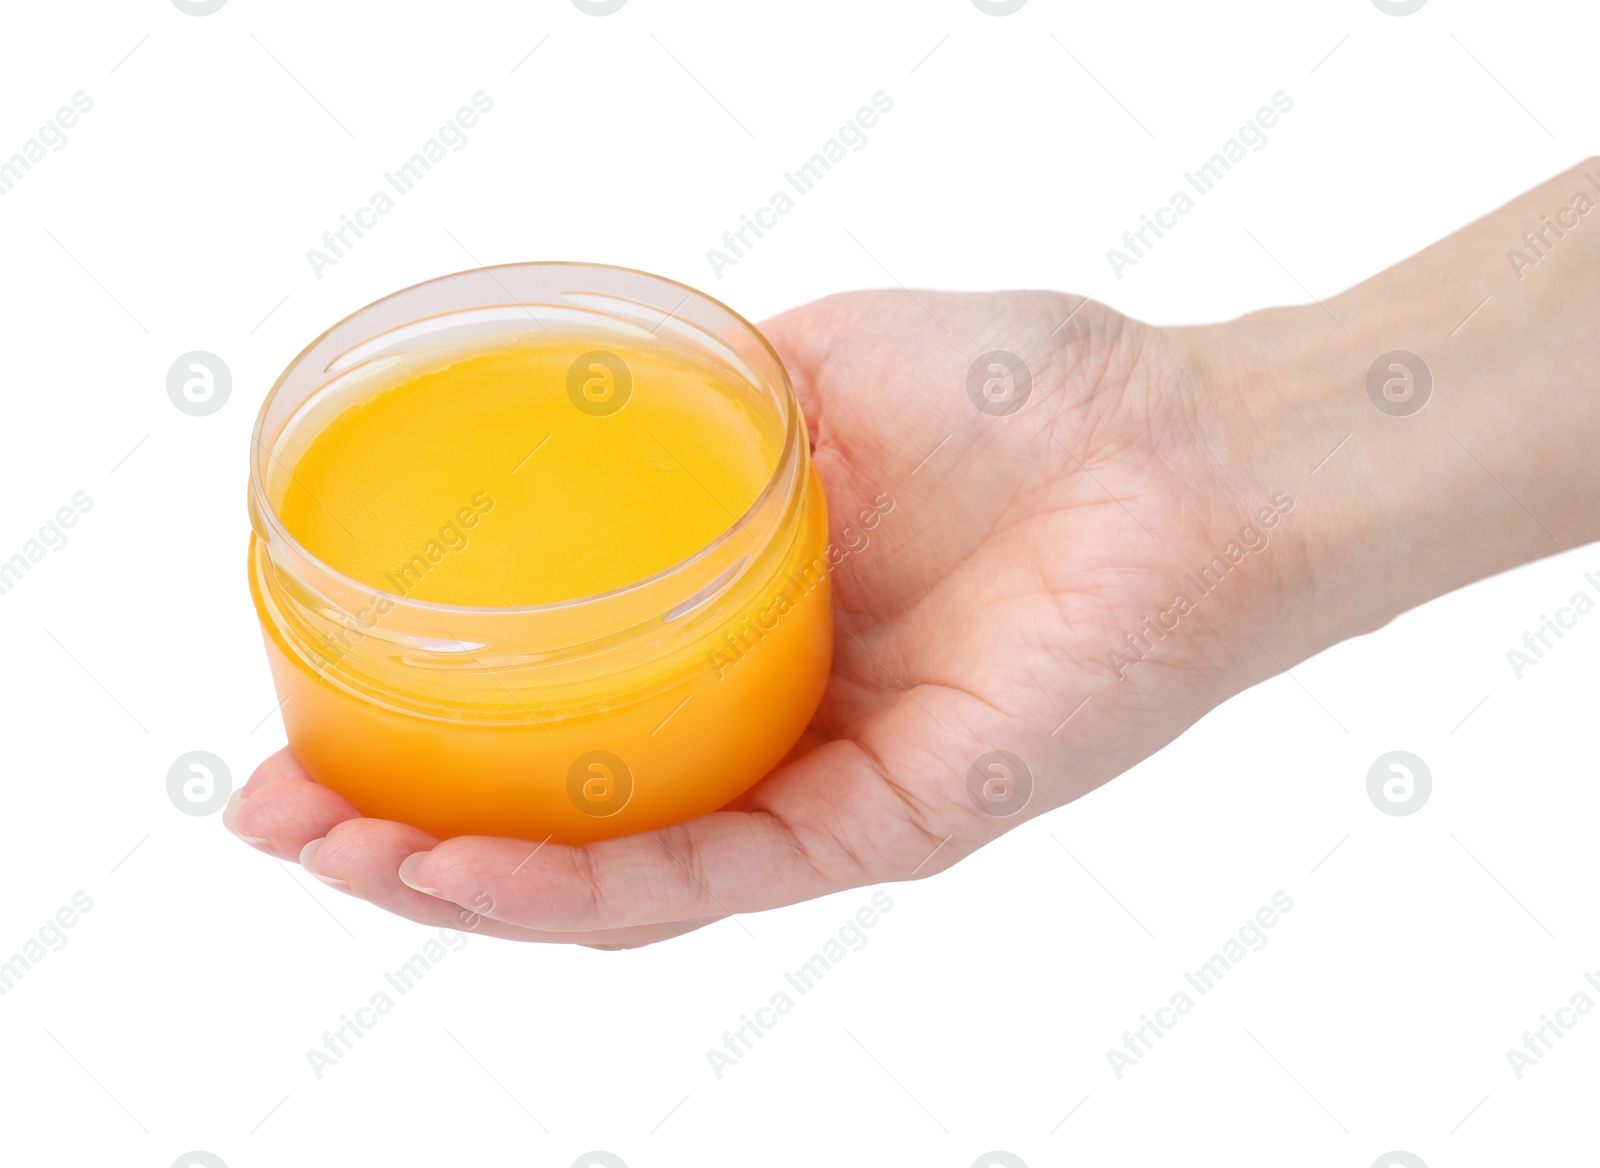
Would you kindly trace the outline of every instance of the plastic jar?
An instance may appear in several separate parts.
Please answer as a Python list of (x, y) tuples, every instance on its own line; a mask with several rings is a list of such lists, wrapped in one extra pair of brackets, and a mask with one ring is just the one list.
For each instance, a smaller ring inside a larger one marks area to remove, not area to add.
[[(387, 296), (333, 326), (291, 362), (267, 398), (256, 422), (251, 452), (249, 577), (291, 751), (311, 776), (349, 799), (364, 815), (412, 824), (439, 838), (475, 833), (576, 844), (660, 827), (720, 808), (764, 776), (797, 741), (820, 701), (831, 663), (832, 625), (825, 499), (812, 465), (805, 426), (781, 361), (752, 325), (718, 302), (673, 281), (622, 268), (570, 263), (527, 263), (455, 273)], [(776, 467), (751, 508), (720, 537), (676, 565), (625, 587), (575, 600), (524, 607), (473, 607), (422, 602), (351, 579), (310, 555), (287, 530), (277, 511), (293, 470), (285, 436), (439, 355), (497, 346), (535, 326), (554, 335), (592, 339), (595, 348), (644, 339), (711, 364), (782, 437)]]

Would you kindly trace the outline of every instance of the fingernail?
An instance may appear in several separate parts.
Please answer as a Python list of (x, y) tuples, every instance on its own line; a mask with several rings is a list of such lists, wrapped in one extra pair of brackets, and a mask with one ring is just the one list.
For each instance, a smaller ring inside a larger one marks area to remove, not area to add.
[(350, 887), (345, 881), (322, 875), (316, 868), (316, 858), (325, 841), (324, 837), (309, 841), (300, 852), (299, 861), (308, 872), (324, 883), (336, 888), (344, 889)]
[(232, 793), (221, 814), (221, 820), (225, 828), (237, 837), (245, 842), (258, 846), (269, 842), (263, 837), (254, 837), (243, 835), (237, 827), (237, 820), (241, 810), (244, 794), (242, 790), (237, 790)]
[(415, 890), (431, 896), (439, 897), (441, 893), (436, 889), (419, 883), (416, 874), (422, 862), (431, 854), (427, 852), (420, 852), (409, 855), (399, 866), (398, 875), (402, 883)]

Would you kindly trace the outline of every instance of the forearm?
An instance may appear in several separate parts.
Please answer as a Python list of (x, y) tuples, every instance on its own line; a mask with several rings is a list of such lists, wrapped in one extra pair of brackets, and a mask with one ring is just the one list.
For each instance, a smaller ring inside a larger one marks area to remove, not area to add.
[[(1374, 627), (1415, 605), (1497, 571), (1600, 538), (1600, 160), (1591, 160), (1549, 181), (1453, 235), (1323, 304), (1256, 314), (1226, 325), (1180, 332), (1212, 401), (1206, 416), (1219, 461), (1261, 491), (1289, 490), (1296, 502), (1289, 580), (1292, 648), (1301, 656)], [(1378, 359), (1397, 350), (1420, 358), (1433, 382), (1426, 403), (1418, 410), (1407, 371), (1379, 365), (1379, 405), (1369, 396), (1368, 377)]]

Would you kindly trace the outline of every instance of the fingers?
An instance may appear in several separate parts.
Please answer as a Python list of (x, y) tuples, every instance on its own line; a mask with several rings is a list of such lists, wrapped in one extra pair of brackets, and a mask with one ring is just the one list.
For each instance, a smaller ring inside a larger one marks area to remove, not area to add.
[(251, 774), (249, 782), (235, 792), (222, 810), (222, 825), (244, 841), (280, 859), (298, 859), (304, 846), (327, 835), (337, 824), (361, 816), (352, 803), (312, 779), (286, 750), (279, 750)]
[[(502, 922), (543, 931), (568, 932), (635, 928), (774, 908), (881, 879), (905, 879), (933, 845), (928, 832), (909, 821), (897, 797), (842, 749), (822, 748), (768, 781), (762, 806), (742, 811), (723, 811), (659, 831), (574, 847), (481, 837), (455, 837), (405, 860), (398, 875), (410, 887), (465, 907), (488, 903), (485, 913)], [(863, 837), (847, 843), (840, 832), (861, 832)], [(831, 782), (819, 772), (836, 771)]]
[(631, 948), (691, 931), (711, 922), (705, 920), (685, 921), (639, 930), (604, 930), (581, 933), (564, 933), (534, 930), (506, 924), (489, 915), (494, 906), (487, 898), (463, 906), (413, 889), (402, 882), (399, 873), (405, 857), (437, 845), (437, 840), (416, 828), (384, 820), (356, 818), (337, 823), (325, 838), (311, 841), (301, 853), (301, 864), (321, 881), (366, 900), (387, 911), (423, 924), (511, 940), (553, 943), (577, 943), (599, 948)]
[(282, 859), (298, 861), (322, 882), (418, 923), (511, 940), (579, 944), (605, 949), (630, 948), (681, 935), (713, 923), (718, 914), (637, 929), (610, 929), (562, 933), (523, 928), (496, 920), (473, 903), (459, 904), (417, 892), (400, 881), (399, 868), (406, 857), (433, 847), (439, 842), (421, 830), (389, 821), (364, 818), (350, 802), (312, 780), (286, 750), (269, 757), (230, 800), (221, 817), (228, 830), (263, 851)]
[(819, 347), (827, 340), (822, 301), (791, 309), (765, 321), (758, 327), (777, 353), (789, 375), (799, 405), (812, 435), (816, 435), (819, 422), (819, 403), (815, 375), (819, 362)]
[(924, 825), (903, 791), (857, 745), (837, 741), (818, 748), (769, 777), (739, 811), (725, 810), (658, 831), (576, 847), (490, 837), (460, 837), (439, 842), (414, 827), (360, 817), (355, 808), (280, 758), (269, 760), (232, 813), (231, 829), (275, 855), (299, 859), (318, 877), (399, 915), (421, 922), (523, 940), (574, 942), (602, 947), (625, 947), (673, 937), (725, 916), (783, 906), (862, 884), (909, 878), (937, 870), (970, 848)]
[(336, 824), (359, 817), (359, 811), (341, 796), (313, 781), (285, 749), (265, 760), (241, 790), (234, 793), (222, 814), (224, 826), (250, 844), (282, 859), (297, 859), (308, 842), (327, 836)]
[[(406, 861), (400, 877), (412, 886), (457, 904), (490, 903), (489, 913), (497, 920), (546, 931), (585, 932), (603, 928), (625, 928), (733, 914), (817, 895), (810, 883), (798, 888), (790, 845), (766, 814), (723, 812), (672, 829), (593, 844), (581, 848), (532, 844), (488, 837), (459, 837)], [(708, 854), (716, 856), (717, 871), (697, 872)], [(752, 886), (761, 890), (760, 903), (751, 894)]]
[(313, 782), (288, 749), (284, 748), (265, 759), (257, 768), (241, 790), (243, 794), (249, 795), (263, 786), (281, 778), (288, 778), (309, 782)]

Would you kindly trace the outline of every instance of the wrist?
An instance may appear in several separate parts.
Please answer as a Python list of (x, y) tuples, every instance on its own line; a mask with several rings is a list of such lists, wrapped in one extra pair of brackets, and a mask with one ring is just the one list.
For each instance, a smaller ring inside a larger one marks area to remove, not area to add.
[[(1171, 339), (1203, 400), (1204, 440), (1219, 479), (1241, 500), (1283, 492), (1296, 502), (1273, 551), (1275, 652), (1287, 663), (1385, 623), (1407, 609), (1484, 576), (1600, 537), (1600, 464), (1592, 453), (1600, 427), (1600, 351), (1592, 324), (1600, 313), (1600, 163), (1592, 161), (1561, 175), (1409, 260), (1321, 304), (1254, 314), (1225, 325), (1172, 331)], [(1515, 265), (1507, 255), (1544, 224), (1538, 266)]]

